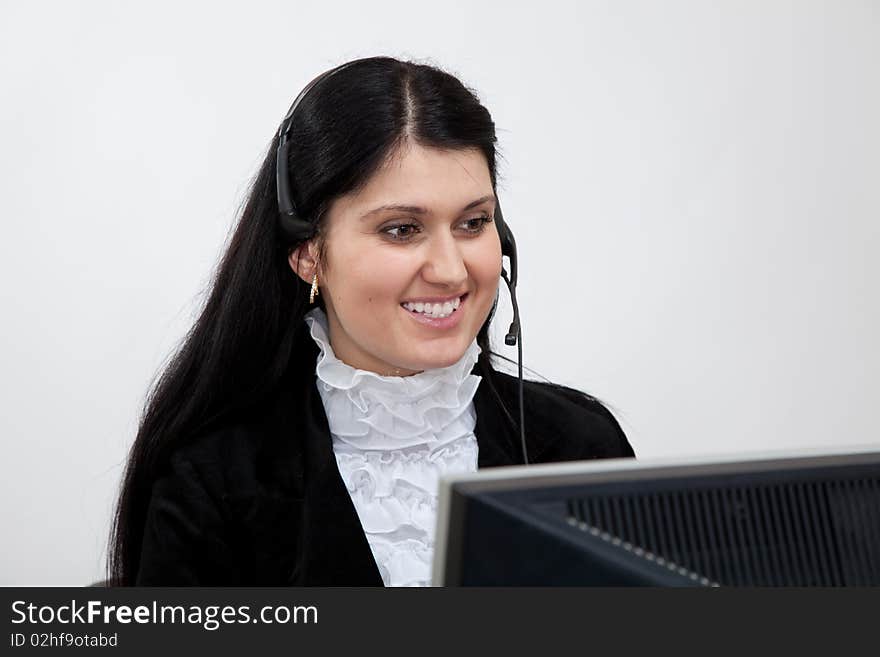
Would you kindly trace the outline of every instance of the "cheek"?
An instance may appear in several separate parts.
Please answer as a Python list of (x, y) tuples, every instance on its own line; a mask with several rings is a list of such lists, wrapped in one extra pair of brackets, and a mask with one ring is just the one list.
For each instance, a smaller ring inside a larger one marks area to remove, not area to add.
[(498, 282), (502, 269), (502, 257), (500, 245), (497, 241), (493, 240), (482, 246), (479, 250), (473, 254), (470, 268), (471, 276), (481, 284)]
[(346, 303), (356, 303), (359, 307), (366, 309), (399, 298), (404, 292), (417, 271), (417, 267), (413, 260), (373, 249), (372, 252), (352, 253), (349, 260), (338, 263), (334, 278), (338, 291), (334, 289), (334, 296)]

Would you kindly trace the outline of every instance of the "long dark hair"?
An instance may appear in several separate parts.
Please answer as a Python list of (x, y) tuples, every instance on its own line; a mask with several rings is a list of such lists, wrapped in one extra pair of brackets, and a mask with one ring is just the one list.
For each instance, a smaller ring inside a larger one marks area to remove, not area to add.
[[(135, 581), (152, 483), (176, 446), (207, 428), (255, 407), (276, 389), (288, 365), (308, 307), (309, 286), (292, 272), (287, 259), (293, 245), (280, 236), (276, 191), (276, 135), (255, 178), (226, 252), (222, 256), (203, 310), (147, 398), (137, 435), (129, 455), (111, 531), (108, 562), (109, 584), (130, 586)], [(319, 253), (323, 259), (322, 220), (333, 198), (361, 189), (395, 149), (408, 139), (425, 146), (447, 149), (477, 148), (485, 156), (494, 190), (497, 184), (495, 127), (489, 112), (460, 80), (432, 65), (402, 61), (389, 57), (374, 57), (357, 61), (324, 80), (300, 102), (292, 129), (288, 164), (293, 199), (299, 215), (316, 223)], [(489, 328), (495, 307), (476, 336), (481, 350), (478, 363), (482, 372), (491, 377), (491, 355), (506, 359), (490, 349)], [(514, 420), (492, 385), (492, 390), (514, 427)]]

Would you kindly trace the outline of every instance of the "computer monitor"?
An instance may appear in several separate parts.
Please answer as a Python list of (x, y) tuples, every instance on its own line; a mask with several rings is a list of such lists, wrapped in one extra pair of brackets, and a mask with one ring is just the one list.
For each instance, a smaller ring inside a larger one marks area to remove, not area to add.
[(434, 586), (880, 586), (880, 451), (858, 448), (844, 451), (817, 451), (665, 461), (618, 459), (493, 468), (466, 475), (441, 478), (433, 571)]

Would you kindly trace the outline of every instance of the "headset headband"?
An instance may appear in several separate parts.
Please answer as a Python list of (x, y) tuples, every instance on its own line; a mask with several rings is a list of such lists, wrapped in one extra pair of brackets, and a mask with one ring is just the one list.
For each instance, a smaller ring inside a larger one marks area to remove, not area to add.
[(290, 144), (289, 135), (293, 122), (295, 111), (301, 101), (317, 84), (341, 70), (362, 60), (353, 60), (324, 72), (312, 80), (300, 93), (296, 98), (281, 123), (278, 134), (278, 145), (276, 157), (276, 184), (278, 203), (280, 215), (280, 227), (287, 238), (292, 241), (298, 241), (310, 238), (314, 233), (314, 226), (309, 222), (301, 218), (297, 214), (291, 193), (287, 162)]

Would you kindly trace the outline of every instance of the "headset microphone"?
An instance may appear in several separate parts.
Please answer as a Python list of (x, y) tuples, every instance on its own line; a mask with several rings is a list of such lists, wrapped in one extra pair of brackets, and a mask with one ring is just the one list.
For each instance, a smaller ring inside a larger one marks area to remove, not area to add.
[(518, 265), (515, 239), (512, 232), (504, 220), (499, 201), (496, 197), (495, 219), (502, 247), (502, 255), (507, 255), (510, 265), (510, 276), (502, 269), (501, 275), (508, 287), (513, 308), (513, 318), (505, 338), (505, 344), (509, 346), (518, 345), (518, 362), (519, 422), (524, 465), (529, 465), (524, 429), (524, 410), (522, 364), (522, 335), (518, 305), (516, 297), (516, 287), (518, 276)]

